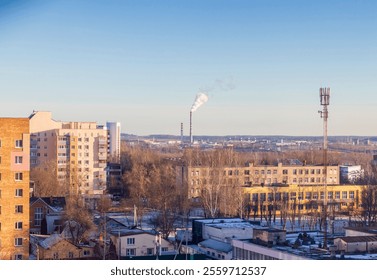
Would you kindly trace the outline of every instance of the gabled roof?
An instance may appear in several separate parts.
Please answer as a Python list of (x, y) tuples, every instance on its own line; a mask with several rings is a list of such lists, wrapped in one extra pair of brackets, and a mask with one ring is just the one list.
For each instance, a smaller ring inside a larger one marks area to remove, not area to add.
[(349, 230), (361, 232), (366, 233), (377, 235), (377, 227), (344, 227), (344, 229)]
[(52, 211), (57, 212), (63, 211), (66, 205), (66, 202), (65, 197), (30, 197), (30, 206), (31, 206), (38, 201), (42, 202), (43, 203), (52, 210)]
[(111, 232), (110, 234), (114, 236), (126, 236), (137, 235), (146, 234), (155, 236), (159, 233), (153, 230), (144, 230), (137, 228), (127, 228), (125, 229), (116, 229), (112, 231)]
[(340, 239), (345, 242), (348, 243), (358, 243), (373, 242), (377, 242), (377, 236), (349, 236), (345, 237), (340, 237), (335, 239)]

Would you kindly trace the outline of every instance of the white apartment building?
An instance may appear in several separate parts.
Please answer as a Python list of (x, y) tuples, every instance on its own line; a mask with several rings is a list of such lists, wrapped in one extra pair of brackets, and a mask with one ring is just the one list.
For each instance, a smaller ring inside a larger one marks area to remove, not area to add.
[(67, 193), (91, 195), (102, 194), (106, 187), (106, 172), (108, 141), (108, 133), (106, 127), (98, 126), (96, 122), (63, 122), (53, 120), (51, 112), (36, 111), (31, 114), (30, 118), (30, 132), (31, 136), (30, 153), (30, 157), (31, 169), (46, 164), (51, 168), (56, 168), (56, 174), (58, 179), (61, 184), (66, 184), (66, 189)]
[(121, 137), (121, 126), (120, 122), (106, 122), (106, 127), (108, 131), (108, 153), (113, 163), (114, 162), (119, 162), (120, 160)]

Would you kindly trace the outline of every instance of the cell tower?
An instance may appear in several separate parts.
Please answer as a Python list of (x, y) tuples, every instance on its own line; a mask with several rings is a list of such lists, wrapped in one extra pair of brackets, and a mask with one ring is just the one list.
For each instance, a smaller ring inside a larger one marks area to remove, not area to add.
[(327, 133), (328, 109), (327, 106), (329, 106), (330, 96), (330, 88), (320, 88), (319, 94), (320, 96), (320, 103), (323, 107), (322, 111), (319, 111), (320, 115), (323, 120), (323, 162), (324, 168), (323, 173), (324, 195), (323, 207), (324, 227), (324, 237), (323, 248), (327, 250), (327, 193), (327, 150), (328, 146)]

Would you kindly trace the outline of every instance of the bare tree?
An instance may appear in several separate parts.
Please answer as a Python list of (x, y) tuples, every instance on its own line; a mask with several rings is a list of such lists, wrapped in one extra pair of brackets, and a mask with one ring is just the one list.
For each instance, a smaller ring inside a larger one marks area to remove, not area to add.
[(86, 238), (87, 238), (90, 232), (94, 227), (93, 219), (90, 213), (84, 206), (79, 196), (75, 196), (71, 195), (67, 199), (66, 211), (63, 219), (65, 227), (63, 231), (64, 233), (64, 237), (70, 239), (74, 244), (78, 244)]
[(180, 193), (177, 189), (175, 181), (175, 167), (168, 163), (161, 163), (155, 177), (153, 184), (153, 191), (151, 188), (149, 193), (151, 194), (149, 197), (151, 202), (151, 206), (156, 210), (156, 215), (153, 220), (157, 230), (161, 232), (163, 237), (165, 240), (174, 229), (175, 231), (175, 223), (177, 220), (181, 211), (179, 203), (180, 199), (179, 200)]
[(57, 176), (57, 167), (56, 162), (52, 161), (50, 162), (45, 162), (36, 167), (32, 168), (30, 172), (30, 180), (34, 182), (35, 189), (34, 190), (34, 195), (38, 197), (62, 196), (66, 195), (67, 191), (64, 184), (58, 181)]

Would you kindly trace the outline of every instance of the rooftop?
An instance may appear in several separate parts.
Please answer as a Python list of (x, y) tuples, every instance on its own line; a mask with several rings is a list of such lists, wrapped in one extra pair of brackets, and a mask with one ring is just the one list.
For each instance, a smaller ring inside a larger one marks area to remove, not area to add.
[(230, 244), (223, 242), (217, 241), (212, 239), (208, 239), (208, 240), (203, 241), (198, 244), (199, 247), (204, 247), (216, 250), (222, 252), (228, 253), (232, 251), (233, 250), (233, 246)]

